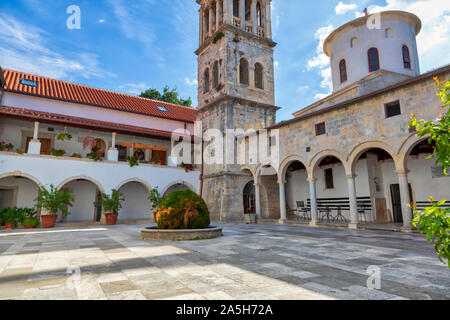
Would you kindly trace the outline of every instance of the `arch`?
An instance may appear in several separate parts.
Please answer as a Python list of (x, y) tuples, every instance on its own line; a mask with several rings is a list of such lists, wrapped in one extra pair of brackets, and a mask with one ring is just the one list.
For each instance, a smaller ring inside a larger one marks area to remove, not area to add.
[(83, 175), (79, 175), (81, 176), (76, 176), (68, 178), (63, 181), (58, 185), (57, 189), (59, 190), (65, 186), (67, 184), (73, 181), (80, 180), (85, 180), (90, 182), (97, 186), (97, 188), (101, 191), (99, 192), (105, 193), (105, 190), (102, 184), (98, 181), (97, 180), (90, 177)]
[(203, 76), (204, 84), (203, 83), (204, 88), (203, 93), (205, 94), (209, 92), (209, 84), (210, 80), (209, 79), (209, 68), (207, 68), (204, 72), (204, 78)]
[(183, 185), (187, 187), (190, 190), (197, 193), (196, 188), (194, 186), (187, 182), (185, 181), (183, 181), (179, 180), (181, 181), (176, 181), (172, 183), (167, 186), (166, 187), (161, 194), (162, 195), (166, 194), (168, 190), (172, 187), (176, 185)]
[(347, 72), (346, 63), (345, 59), (342, 59), (339, 64), (340, 78), (341, 83), (347, 81)]
[(406, 172), (407, 170), (407, 161), (410, 154), (413, 149), (420, 143), (429, 139), (428, 135), (424, 137), (418, 137), (415, 132), (406, 139), (400, 148), (399, 153), (398, 151), (399, 156), (398, 165), (398, 170), (402, 172)]
[(0, 175), (0, 180), (5, 178), (14, 177), (18, 176), (26, 178), (32, 181), (40, 188), (43, 186), (39, 179), (38, 179), (33, 176), (26, 173), (24, 173), (20, 171), (14, 171), (16, 172), (5, 173)]
[(244, 58), (241, 58), (240, 62), (239, 73), (239, 82), (242, 84), (249, 85), (249, 65), (248, 61)]
[(251, 174), (254, 179), (255, 177), (255, 172), (251, 166), (249, 165), (241, 165), (241, 170), (243, 171), (248, 170)]
[(150, 193), (152, 189), (152, 188), (150, 184), (149, 184), (145, 181), (141, 179), (137, 178), (133, 178), (126, 180), (120, 183), (116, 188), (116, 190), (118, 190), (127, 184), (132, 182), (136, 182), (142, 184)]
[(215, 61), (213, 65), (213, 88), (217, 88), (219, 85), (219, 62), (217, 61)]
[(257, 179), (259, 180), (262, 169), (268, 166), (272, 167), (274, 169), (278, 177), (278, 171), (277, 167), (274, 163), (269, 160), (263, 162), (258, 165), (255, 171), (255, 179)]
[(346, 170), (347, 173), (348, 171), (348, 164), (343, 155), (339, 152), (334, 150), (328, 149), (320, 152), (313, 156), (308, 166), (310, 169), (310, 175), (312, 175), (308, 178), (312, 179), (314, 178), (315, 172), (319, 165), (323, 159), (329, 156), (332, 156), (340, 160)]
[(260, 1), (258, 1), (256, 7), (257, 23), (259, 27), (263, 27), (264, 25), (264, 21), (262, 5), (261, 5)]
[(307, 161), (300, 156), (296, 155), (292, 155), (287, 157), (281, 162), (278, 172), (278, 180), (280, 181), (284, 181), (285, 179), (287, 170), (292, 163), (297, 161), (303, 164), (308, 172), (309, 172), (307, 165)]
[(409, 49), (407, 45), (403, 45), (402, 48), (403, 64), (405, 69), (411, 69), (411, 62), (410, 53)]
[(377, 48), (373, 47), (368, 50), (368, 56), (369, 72), (373, 72), (378, 70), (380, 69), (379, 52)]
[(365, 142), (357, 146), (352, 150), (347, 159), (350, 166), (349, 169), (352, 171), (347, 173), (353, 175), (355, 166), (362, 154), (371, 149), (381, 149), (387, 152), (392, 158), (395, 161), (397, 153), (395, 152), (394, 148), (387, 144), (387, 143), (380, 141), (368, 141), (370, 142)]
[(264, 77), (263, 68), (262, 64), (258, 63), (256, 63), (255, 66), (255, 75), (254, 73), (255, 80), (254, 78), (255, 83), (255, 87), (260, 89), (264, 89)]

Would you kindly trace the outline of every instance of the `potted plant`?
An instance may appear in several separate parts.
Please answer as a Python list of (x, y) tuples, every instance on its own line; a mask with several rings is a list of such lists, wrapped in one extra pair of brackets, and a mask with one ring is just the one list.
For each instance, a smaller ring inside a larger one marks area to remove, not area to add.
[(65, 133), (61, 133), (57, 135), (56, 139), (60, 141), (68, 140), (69, 142), (72, 138), (72, 135), (64, 132)]
[(161, 163), (162, 163), (160, 159), (155, 159), (154, 157), (151, 161), (153, 165), (161, 165)]
[(37, 213), (35, 209), (33, 208), (22, 208), (21, 210), (20, 208), (22, 218), (23, 218), (21, 222), (22, 226), (27, 229), (34, 228), (39, 224), (39, 220), (37, 217)]
[(182, 169), (183, 167), (187, 173), (194, 170), (193, 166), (191, 165), (193, 164), (185, 164), (184, 161), (181, 165)]
[(5, 225), (6, 230), (7, 229), (11, 229), (16, 228), (18, 223), (20, 220), (19, 213), (18, 215), (17, 209), (11, 208), (7, 208), (2, 211), (2, 219)]
[(56, 149), (52, 148), (50, 151), (51, 155), (55, 156), (60, 157), (64, 155), (66, 153), (64, 149)]
[[(151, 202), (151, 206), (152, 212), (154, 216), (160, 203), (162, 199), (161, 195), (158, 189), (158, 187), (156, 187), (151, 190), (150, 195), (148, 198)], [(156, 221), (156, 217), (155, 216), (155, 221)]]
[(1, 142), (0, 143), (0, 151), (10, 151), (14, 147), (11, 143), (7, 143), (3, 141)]
[(55, 225), (58, 211), (61, 211), (64, 216), (66, 216), (69, 214), (68, 207), (72, 206), (74, 199), (73, 194), (71, 190), (65, 191), (57, 190), (52, 184), (49, 189), (41, 187), (39, 194), (36, 200), (36, 209), (42, 209), (41, 215), (42, 225), (43, 228), (53, 228)]
[(97, 207), (103, 206), (104, 212), (105, 212), (106, 220), (107, 225), (116, 225), (119, 211), (122, 207), (121, 202), (125, 200), (122, 195), (117, 190), (113, 189), (110, 196), (102, 192), (100, 200), (93, 203)]
[(102, 154), (101, 156), (100, 152), (96, 151), (92, 151), (92, 152), (87, 154), (87, 156), (88, 158), (93, 160), (97, 162), (98, 161), (102, 161)]
[(138, 160), (137, 158), (133, 156), (133, 157), (128, 156), (126, 159), (130, 166), (130, 167), (139, 166)]
[(244, 215), (245, 223), (248, 224), (256, 224), (256, 213), (253, 212), (252, 208), (247, 208), (244, 213), (245, 213)]

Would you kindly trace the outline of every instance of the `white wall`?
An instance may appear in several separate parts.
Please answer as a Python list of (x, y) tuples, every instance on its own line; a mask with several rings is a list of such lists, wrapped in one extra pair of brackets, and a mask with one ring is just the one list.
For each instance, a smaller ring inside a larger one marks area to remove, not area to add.
[(66, 218), (66, 222), (91, 222), (95, 221), (95, 210), (94, 201), (96, 200), (97, 190), (96, 186), (92, 183), (88, 181), (72, 181), (65, 185), (62, 189), (69, 189), (73, 191), (74, 201), (73, 206), (69, 208), (69, 214)]
[[(6, 206), (14, 206), (21, 208), (31, 208), (35, 206), (34, 200), (37, 198), (39, 189), (37, 185), (32, 181), (25, 178), (21, 178), (9, 177), (7, 178), (0, 179), (0, 189), (4, 188), (9, 190), (13, 190), (13, 200), (11, 203), (8, 199)], [(0, 209), (4, 205), (3, 200), (0, 200), (1, 202)], [(14, 200), (18, 201), (14, 204)]]
[(133, 220), (146, 219), (153, 218), (151, 211), (150, 201), (147, 199), (150, 195), (148, 190), (140, 183), (132, 182), (125, 185), (119, 189), (119, 192), (123, 194), (125, 200), (122, 205), (124, 207), (120, 210), (118, 220)]

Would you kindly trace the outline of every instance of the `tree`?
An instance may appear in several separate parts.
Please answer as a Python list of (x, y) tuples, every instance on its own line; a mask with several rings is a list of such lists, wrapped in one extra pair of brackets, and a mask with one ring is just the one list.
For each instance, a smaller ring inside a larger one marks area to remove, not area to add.
[(190, 97), (187, 99), (183, 99), (179, 97), (179, 94), (176, 87), (175, 88), (171, 90), (169, 86), (165, 86), (163, 89), (163, 94), (162, 94), (155, 88), (151, 88), (141, 93), (140, 96), (141, 97), (155, 100), (162, 101), (174, 104), (192, 107), (192, 100)]
[[(442, 84), (441, 84), (436, 76), (435, 80), (438, 86), (438, 95), (442, 102), (442, 108), (447, 108), (446, 114), (440, 114), (438, 119), (430, 121), (420, 120), (416, 120), (414, 113), (411, 117), (410, 127), (416, 128), (418, 137), (424, 137), (429, 136), (428, 143), (435, 143), (434, 152), (429, 158), (436, 158), (436, 165), (441, 165), (444, 175), (448, 175), (447, 169), (450, 165), (450, 79)], [(422, 233), (426, 233), (428, 241), (434, 244), (435, 250), (441, 262), (445, 264), (445, 259), (450, 269), (450, 208), (444, 208), (441, 206), (447, 202), (446, 200), (435, 202), (433, 197), (430, 196), (429, 201), (431, 205), (423, 210), (417, 210), (414, 206), (414, 218), (411, 224), (418, 228)]]

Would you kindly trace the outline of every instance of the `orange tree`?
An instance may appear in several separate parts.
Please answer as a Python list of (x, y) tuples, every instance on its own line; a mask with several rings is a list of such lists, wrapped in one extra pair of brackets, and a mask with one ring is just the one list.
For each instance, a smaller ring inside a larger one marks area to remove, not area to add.
[[(417, 136), (422, 137), (429, 136), (429, 144), (434, 143), (434, 153), (427, 158), (436, 158), (436, 165), (442, 166), (443, 174), (448, 175), (448, 170), (450, 163), (450, 79), (444, 83), (440, 83), (438, 79), (434, 78), (438, 86), (438, 95), (442, 102), (442, 108), (447, 111), (439, 115), (438, 119), (430, 121), (421, 120), (417, 120), (414, 113), (411, 118), (410, 128), (414, 127), (418, 131)], [(430, 205), (423, 210), (417, 210), (414, 206), (414, 218), (411, 224), (416, 227), (423, 233), (427, 234), (427, 240), (434, 245), (437, 254), (441, 262), (445, 264), (450, 268), (450, 208), (446, 208), (442, 207), (448, 200), (443, 200), (436, 202), (431, 195), (429, 199)]]

